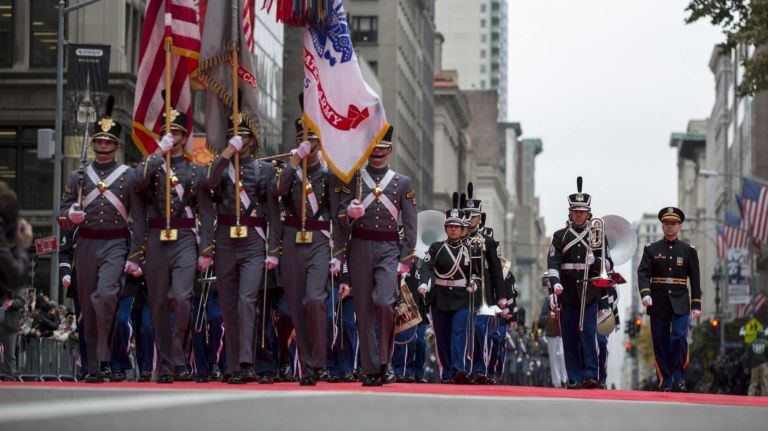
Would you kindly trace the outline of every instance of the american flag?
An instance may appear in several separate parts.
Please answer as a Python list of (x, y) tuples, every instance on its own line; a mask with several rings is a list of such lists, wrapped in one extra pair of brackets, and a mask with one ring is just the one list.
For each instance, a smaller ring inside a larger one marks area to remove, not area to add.
[(716, 240), (717, 248), (717, 256), (720, 258), (724, 258), (727, 253), (727, 246), (726, 241), (724, 237), (724, 229), (722, 224), (717, 224), (716, 228), (717, 236), (717, 242)]
[[(139, 64), (134, 105), (132, 139), (142, 153), (147, 154), (155, 151), (164, 123), (162, 118), (165, 108), (165, 102), (161, 94), (165, 87), (165, 41), (170, 39), (172, 48), (171, 106), (178, 111), (187, 113), (188, 122), (187, 130), (192, 131), (191, 93), (189, 82), (190, 75), (196, 71), (200, 49), (200, 34), (196, 4), (196, 0), (148, 0), (146, 6), (145, 19), (142, 32)], [(191, 152), (192, 138), (190, 132), (185, 147)]]
[(729, 248), (747, 248), (750, 242), (748, 233), (742, 228), (741, 217), (738, 215), (730, 212), (726, 212), (725, 217), (725, 221), (723, 229), (723, 235), (726, 243)]
[(768, 187), (750, 179), (744, 178), (742, 186), (742, 205), (745, 223), (747, 229), (755, 240), (762, 242), (768, 241)]
[(751, 299), (749, 303), (745, 304), (741, 304), (737, 306), (736, 311), (736, 318), (747, 318), (751, 314), (759, 314), (768, 302), (768, 297), (762, 293), (756, 293)]
[(255, 49), (254, 44), (254, 33), (253, 29), (254, 23), (254, 6), (255, 0), (245, 0), (243, 8), (243, 13), (242, 17), (243, 25), (243, 33), (245, 41), (245, 45), (248, 51), (253, 54)]

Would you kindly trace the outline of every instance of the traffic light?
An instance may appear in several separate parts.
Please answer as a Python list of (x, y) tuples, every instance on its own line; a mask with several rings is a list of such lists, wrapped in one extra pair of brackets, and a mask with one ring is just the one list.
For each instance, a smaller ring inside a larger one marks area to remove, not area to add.
[(631, 340), (633, 338), (637, 335), (637, 330), (635, 326), (632, 318), (628, 318), (625, 324), (625, 332)]
[(638, 316), (634, 319), (635, 333), (635, 335), (639, 335), (641, 331), (643, 322), (642, 317)]
[(625, 343), (625, 349), (627, 354), (631, 357), (635, 357), (636, 355), (636, 349), (635, 345), (631, 342), (629, 342), (629, 341)]
[(718, 328), (720, 324), (720, 322), (718, 318), (713, 318), (710, 323), (711, 323), (711, 327), (714, 329)]

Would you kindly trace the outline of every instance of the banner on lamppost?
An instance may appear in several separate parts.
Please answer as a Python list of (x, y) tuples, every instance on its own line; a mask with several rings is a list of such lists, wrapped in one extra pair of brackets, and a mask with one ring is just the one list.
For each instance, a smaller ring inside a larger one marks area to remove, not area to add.
[(749, 303), (751, 297), (750, 290), (751, 274), (750, 270), (749, 253), (748, 248), (729, 248), (728, 253), (728, 304), (742, 304)]
[(79, 147), (82, 142), (84, 129), (87, 123), (92, 131), (95, 122), (102, 113), (103, 107), (109, 92), (109, 81), (110, 45), (82, 44), (69, 44), (67, 54), (67, 77), (65, 91), (64, 118), (65, 136), (77, 136), (77, 138), (66, 140), (64, 147), (64, 156), (80, 158)]

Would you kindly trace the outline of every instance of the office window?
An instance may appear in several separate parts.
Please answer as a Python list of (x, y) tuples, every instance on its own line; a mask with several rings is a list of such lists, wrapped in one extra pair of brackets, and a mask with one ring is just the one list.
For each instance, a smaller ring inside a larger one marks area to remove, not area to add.
[(480, 11), (482, 12), (486, 12), (487, 6), (486, 4), (481, 4)]
[(481, 34), (481, 42), (483, 43), (487, 42), (487, 35), (485, 34)]
[(486, 65), (485, 64), (481, 64), (480, 67), (480, 73), (486, 73), (487, 69)]
[(10, 67), (13, 62), (13, 0), (0, 0), (0, 67)]
[(485, 19), (481, 19), (480, 24), (481, 28), (486, 28), (486, 21)]
[(58, 32), (58, 0), (31, 0), (30, 11), (30, 32), (31, 36), (30, 51), (30, 65), (34, 67), (56, 67), (56, 52)]
[(481, 89), (485, 89), (486, 87), (486, 81), (481, 79), (480, 84)]
[(0, 129), (0, 180), (4, 181), (17, 192), (20, 208), (26, 210), (47, 210), (52, 208), (52, 199), (51, 184), (53, 184), (53, 168), (50, 162), (37, 160), (36, 138), (37, 128), (26, 128), (20, 127)]
[(481, 49), (480, 52), (480, 58), (486, 58), (486, 51), (485, 49)]
[(376, 42), (378, 33), (378, 17), (374, 16), (354, 16), (352, 19), (352, 34), (353, 42)]

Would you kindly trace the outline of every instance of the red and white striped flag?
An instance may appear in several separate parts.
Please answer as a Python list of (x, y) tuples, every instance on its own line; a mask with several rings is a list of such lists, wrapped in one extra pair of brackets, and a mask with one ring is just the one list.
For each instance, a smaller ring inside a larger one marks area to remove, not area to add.
[(253, 27), (255, 23), (254, 10), (255, 5), (254, 4), (255, 0), (245, 0), (243, 7), (243, 13), (242, 17), (244, 41), (245, 46), (250, 53), (254, 55), (254, 34)]
[(187, 113), (188, 122), (188, 139), (185, 146), (188, 152), (192, 152), (192, 127), (191, 94), (189, 82), (190, 75), (196, 72), (200, 49), (200, 33), (195, 0), (147, 0), (144, 25), (142, 32), (139, 66), (134, 104), (132, 139), (143, 154), (149, 154), (155, 150), (164, 125), (162, 117), (165, 109), (165, 102), (161, 93), (166, 90), (165, 77), (165, 41), (170, 38), (172, 47), (172, 82), (170, 92), (172, 107), (178, 111)]
[(743, 212), (746, 228), (750, 233), (754, 239), (760, 242), (768, 242), (768, 187), (750, 179), (744, 178), (742, 188), (742, 196)]

